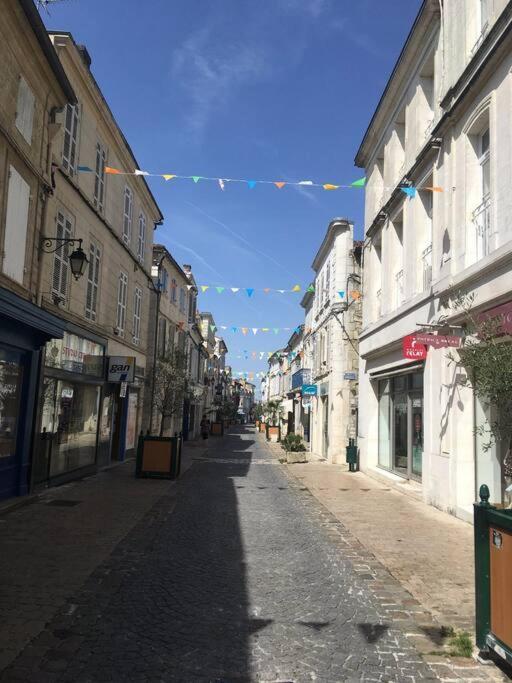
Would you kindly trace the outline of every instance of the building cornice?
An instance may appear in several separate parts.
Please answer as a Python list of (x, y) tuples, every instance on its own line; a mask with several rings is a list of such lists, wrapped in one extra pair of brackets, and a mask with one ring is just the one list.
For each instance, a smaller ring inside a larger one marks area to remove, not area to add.
[(330, 250), (331, 250), (335, 239), (341, 230), (348, 230), (350, 231), (353, 226), (353, 222), (347, 218), (335, 218), (330, 222), (323, 241), (314, 259), (311, 267), (316, 273), (321, 268), (322, 264)]

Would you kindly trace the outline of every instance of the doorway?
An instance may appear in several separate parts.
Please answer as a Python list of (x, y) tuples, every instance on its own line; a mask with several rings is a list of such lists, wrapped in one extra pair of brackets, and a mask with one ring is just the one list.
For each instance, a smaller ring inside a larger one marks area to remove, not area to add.
[(328, 455), (329, 441), (329, 414), (328, 407), (329, 405), (328, 396), (323, 396), (321, 400), (322, 400), (322, 414), (323, 418), (322, 439), (322, 457), (327, 459)]

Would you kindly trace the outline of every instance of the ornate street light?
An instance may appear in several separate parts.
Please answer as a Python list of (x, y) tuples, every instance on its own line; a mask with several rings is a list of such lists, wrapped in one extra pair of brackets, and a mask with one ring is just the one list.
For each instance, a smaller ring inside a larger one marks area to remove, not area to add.
[(78, 243), (78, 246), (68, 257), (72, 274), (77, 281), (81, 278), (85, 271), (88, 260), (86, 255), (82, 248), (83, 239), (69, 238), (52, 238), (43, 236), (41, 240), (41, 250), (45, 253), (53, 253), (67, 245), (74, 248)]

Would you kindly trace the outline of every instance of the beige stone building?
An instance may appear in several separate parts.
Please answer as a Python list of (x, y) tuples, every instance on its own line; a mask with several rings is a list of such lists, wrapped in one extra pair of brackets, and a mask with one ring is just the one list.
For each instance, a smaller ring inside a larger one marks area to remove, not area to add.
[[(70, 33), (51, 33), (50, 37), (77, 97), (76, 105), (70, 106), (58, 117), (61, 127), (53, 146), (55, 190), (46, 208), (45, 235), (56, 239), (41, 259), (37, 298), (40, 306), (66, 322), (65, 338), (47, 343), (41, 413), (37, 430), (39, 441), (35, 461), (35, 484), (45, 485), (126, 456), (134, 451), (141, 424), (148, 349), (149, 299), (153, 285), (151, 277), (153, 231), (162, 221), (162, 215), (143, 177), (107, 174), (105, 168), (110, 166), (132, 174), (139, 166), (91, 71), (91, 61), (85, 47), (77, 45)], [(70, 253), (79, 243), (89, 260), (83, 276), (75, 281), (70, 271)], [(105, 381), (105, 363), (109, 368), (109, 381)], [(69, 248), (63, 240), (76, 240)]]
[(58, 128), (58, 111), (75, 102), (75, 94), (52, 46), (33, 0), (0, 0), (0, 320), (0, 499), (26, 493), (30, 488), (29, 472), (32, 449), (32, 428), (36, 410), (40, 361), (42, 350), (49, 339), (62, 337), (64, 332), (62, 320), (41, 310), (35, 306), (41, 225), (45, 218), (48, 199), (52, 191), (51, 154)]
[[(200, 330), (197, 309), (197, 288), (190, 265), (180, 267), (168, 250), (162, 245), (154, 245), (152, 270), (154, 290), (150, 300), (149, 316), (150, 322), (149, 329), (148, 348), (150, 349), (147, 372), (149, 389), (148, 399), (145, 403), (144, 428), (150, 430), (154, 435), (160, 433), (162, 416), (158, 408), (158, 400), (154, 401), (153, 388), (155, 375), (158, 371), (158, 361), (168, 356), (170, 350), (177, 349), (185, 355), (189, 391), (180, 410), (176, 411), (164, 426), (164, 435), (171, 435), (177, 432), (182, 432), (185, 439), (196, 438), (199, 434), (199, 426), (202, 415), (202, 404), (204, 393), (204, 382), (205, 366), (207, 355)], [(152, 362), (153, 357), (157, 359), (156, 365)]]

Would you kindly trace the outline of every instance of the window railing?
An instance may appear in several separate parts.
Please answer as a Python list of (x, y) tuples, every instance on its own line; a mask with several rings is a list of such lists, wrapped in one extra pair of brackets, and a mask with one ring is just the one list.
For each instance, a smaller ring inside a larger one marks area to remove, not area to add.
[(430, 244), (423, 250), (421, 258), (422, 262), (423, 284), (423, 291), (427, 290), (430, 286), (432, 281), (432, 245)]
[(475, 54), (483, 42), (485, 37), (487, 34), (489, 27), (489, 23), (487, 22), (486, 21), (482, 28), (479, 36), (477, 40), (471, 49), (470, 54), (471, 57)]
[(395, 273), (395, 303), (397, 308), (400, 307), (404, 300), (404, 273), (403, 269)]
[(478, 261), (490, 253), (491, 214), (491, 200), (489, 196), (472, 212), (472, 221), (475, 228), (476, 251), (476, 260)]

